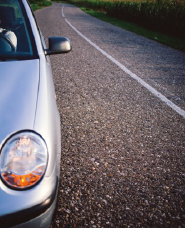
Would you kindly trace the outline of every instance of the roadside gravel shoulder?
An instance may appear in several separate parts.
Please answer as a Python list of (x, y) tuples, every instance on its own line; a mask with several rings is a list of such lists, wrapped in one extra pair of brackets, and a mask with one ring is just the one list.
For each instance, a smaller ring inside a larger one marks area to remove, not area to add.
[[(52, 66), (58, 105), (61, 117), (62, 137), (61, 183), (58, 213), (52, 227), (90, 227), (94, 228), (151, 227), (184, 227), (185, 221), (185, 183), (184, 179), (185, 173), (185, 143), (184, 139), (185, 127), (185, 120), (157, 99), (110, 61), (102, 55), (74, 32), (66, 23), (61, 14), (61, 4), (53, 4), (53, 6), (36, 12), (35, 14), (42, 31), (45, 37), (54, 36), (66, 36), (71, 40), (73, 47), (72, 52), (66, 55), (51, 56)], [(111, 25), (107, 34), (108, 25), (103, 24), (92, 19), (93, 26), (90, 25), (90, 18), (69, 6), (65, 12), (71, 22), (81, 31), (108, 52), (109, 51), (117, 58), (121, 52), (125, 54), (118, 59), (122, 62), (128, 60), (128, 64), (132, 64), (136, 61), (136, 72), (142, 61), (139, 57), (138, 62), (134, 59), (135, 52), (141, 53), (143, 42), (138, 47), (139, 38), (135, 41), (125, 35), (121, 42), (116, 36), (117, 46), (113, 47), (114, 40), (108, 42), (108, 38), (113, 34), (117, 34)], [(96, 26), (92, 33), (94, 24), (98, 25), (99, 31)], [(144, 58), (149, 58), (149, 50)], [(128, 50), (133, 49), (132, 55)], [(180, 65), (184, 61), (180, 58)], [(159, 69), (161, 63), (159, 59)], [(129, 60), (132, 56), (133, 61)]]

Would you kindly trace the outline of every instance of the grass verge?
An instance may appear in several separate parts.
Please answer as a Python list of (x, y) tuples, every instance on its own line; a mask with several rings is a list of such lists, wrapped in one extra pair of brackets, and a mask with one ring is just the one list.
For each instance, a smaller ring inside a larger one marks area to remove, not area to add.
[(109, 23), (117, 26), (135, 33), (139, 35), (143, 36), (161, 43), (176, 49), (183, 51), (185, 51), (185, 41), (182, 39), (178, 39), (180, 38), (173, 37), (157, 32), (151, 31), (140, 26), (130, 22), (124, 21), (123, 20), (108, 16), (104, 12), (100, 12), (90, 9), (84, 7), (80, 7), (83, 11), (91, 15), (92, 16)]
[(31, 7), (33, 11), (40, 9), (45, 7), (53, 5), (52, 4), (52, 2), (50, 1), (45, 0), (41, 2), (37, 2), (31, 3)]

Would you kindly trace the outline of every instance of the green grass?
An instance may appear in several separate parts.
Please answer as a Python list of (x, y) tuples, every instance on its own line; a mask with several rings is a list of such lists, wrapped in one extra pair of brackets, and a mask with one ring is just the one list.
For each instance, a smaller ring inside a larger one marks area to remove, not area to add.
[(81, 7), (82, 10), (92, 16), (104, 21), (122, 28), (133, 32), (137, 34), (148, 38), (156, 41), (174, 48), (180, 50), (185, 51), (185, 41), (181, 39), (174, 37), (169, 36), (158, 32), (154, 32), (149, 30), (145, 28), (130, 22), (124, 21), (123, 20), (108, 16), (104, 12), (100, 12), (90, 9), (84, 8), (86, 7)]
[(36, 2), (38, 1), (34, 1), (34, 3), (31, 2), (31, 7), (33, 11), (40, 9), (45, 7), (53, 5), (52, 4), (52, 2), (50, 1), (45, 0), (43, 1), (38, 2), (40, 1)]
[(41, 9), (41, 8), (38, 4), (34, 3), (30, 5), (32, 6), (31, 7), (33, 11), (40, 9)]

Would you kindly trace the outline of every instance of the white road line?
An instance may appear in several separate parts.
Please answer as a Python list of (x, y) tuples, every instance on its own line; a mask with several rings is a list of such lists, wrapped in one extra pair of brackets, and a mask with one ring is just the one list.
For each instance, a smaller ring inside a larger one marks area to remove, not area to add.
[(163, 102), (170, 107), (180, 115), (185, 118), (185, 111), (178, 106), (176, 105), (171, 101), (155, 89), (139, 77), (135, 74), (133, 73), (123, 65), (107, 53), (98, 46), (85, 36), (79, 31), (66, 19), (63, 11), (64, 7), (63, 5), (62, 10), (62, 15), (65, 19), (66, 23), (84, 39), (95, 48), (100, 52), (114, 63), (123, 71), (128, 74), (128, 75), (134, 79), (140, 84), (148, 90), (154, 95), (157, 97)]
[(61, 10), (62, 16), (63, 17), (65, 18), (64, 11), (63, 13), (64, 6), (62, 6), (62, 12)]

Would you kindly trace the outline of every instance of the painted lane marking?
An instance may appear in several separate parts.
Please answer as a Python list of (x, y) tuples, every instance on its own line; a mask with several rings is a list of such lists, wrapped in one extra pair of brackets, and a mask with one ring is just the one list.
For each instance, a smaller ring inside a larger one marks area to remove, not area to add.
[(107, 53), (98, 46), (85, 36), (79, 31), (66, 19), (63, 11), (64, 7), (63, 5), (62, 10), (62, 15), (65, 19), (66, 23), (78, 34), (90, 44), (110, 60), (114, 63), (123, 71), (128, 74), (131, 78), (135, 79), (135, 80), (149, 91), (163, 102), (167, 105), (184, 118), (185, 118), (185, 111), (178, 106), (176, 105), (162, 94), (139, 77), (135, 74), (133, 73), (123, 65)]
[(63, 17), (65, 18), (64, 11), (63, 13), (64, 6), (62, 6), (62, 12), (61, 10), (62, 16)]

